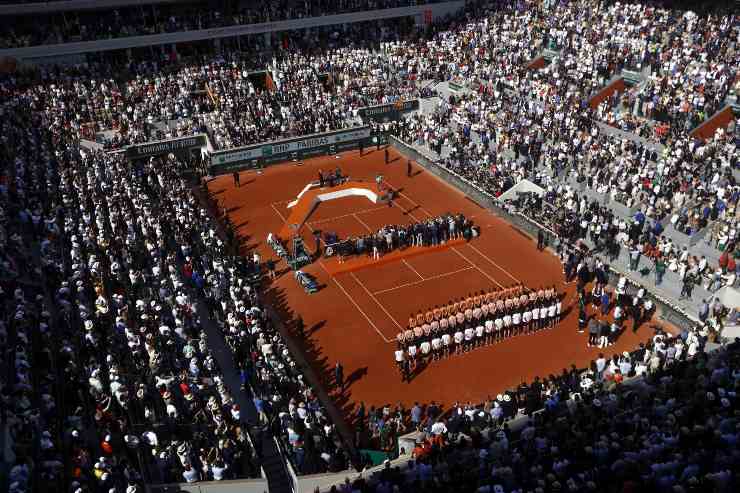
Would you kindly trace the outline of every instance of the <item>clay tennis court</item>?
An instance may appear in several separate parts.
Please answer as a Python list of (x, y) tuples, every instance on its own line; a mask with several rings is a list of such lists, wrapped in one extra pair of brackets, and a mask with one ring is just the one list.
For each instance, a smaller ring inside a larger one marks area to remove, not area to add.
[[(385, 165), (383, 151), (368, 152), (362, 157), (355, 151), (335, 157), (316, 158), (299, 165), (291, 163), (269, 167), (261, 174), (251, 171), (241, 173), (241, 188), (234, 188), (231, 174), (219, 177), (207, 183), (211, 197), (227, 209), (233, 223), (237, 226), (244, 254), (256, 246), (264, 259), (277, 257), (265, 241), (268, 233), (280, 231), (290, 213), (288, 205), (309, 182), (317, 180), (319, 170), (333, 170), (338, 164), (352, 180), (372, 181), (379, 172), (398, 193), (392, 207), (353, 197), (320, 204), (301, 231), (309, 250), (315, 248), (311, 230), (334, 231), (341, 237), (364, 234), (390, 223), (407, 223), (446, 213), (463, 213), (481, 227), (481, 236), (466, 243), (426, 250), (421, 248), (388, 262), (359, 261), (365, 265), (331, 276), (333, 258), (316, 261), (302, 270), (314, 276), (322, 288), (315, 294), (307, 295), (282, 260), (277, 266), (282, 275), (267, 288), (268, 301), (276, 307), (286, 326), (291, 327), (299, 314), (306, 325), (306, 337), (300, 341), (308, 360), (346, 418), (360, 401), (373, 405), (437, 401), (449, 405), (457, 401), (479, 401), (536, 376), (554, 373), (573, 364), (585, 367), (601, 350), (587, 348), (587, 334), (578, 334), (574, 295), (575, 284), (564, 285), (561, 265), (553, 254), (536, 251), (536, 242), (416, 164), (412, 178), (406, 177), (406, 159), (391, 149), (392, 163)], [(530, 289), (552, 284), (563, 294), (564, 319), (555, 328), (530, 335), (519, 336), (445, 360), (432, 362), (419, 370), (410, 383), (402, 383), (394, 362), (395, 336), (406, 325), (409, 315), (459, 298), (477, 290), (508, 286), (520, 282)], [(633, 349), (653, 333), (646, 323), (636, 335), (627, 329), (614, 346), (603, 351), (608, 354)], [(333, 367), (338, 360), (343, 364), (348, 385), (343, 395), (332, 391)]]

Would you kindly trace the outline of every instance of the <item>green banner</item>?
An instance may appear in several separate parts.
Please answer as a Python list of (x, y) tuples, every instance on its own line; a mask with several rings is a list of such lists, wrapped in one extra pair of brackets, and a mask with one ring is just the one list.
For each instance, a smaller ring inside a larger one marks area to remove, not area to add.
[(460, 83), (449, 81), (448, 84), (450, 89), (454, 91), (459, 91), (464, 89), (464, 86)]
[(363, 141), (369, 145), (372, 135), (370, 127), (364, 126), (351, 129), (324, 133), (243, 147), (226, 151), (220, 151), (212, 154), (209, 174), (213, 176), (221, 174), (293, 160), (300, 160), (321, 155), (336, 153), (355, 148)]

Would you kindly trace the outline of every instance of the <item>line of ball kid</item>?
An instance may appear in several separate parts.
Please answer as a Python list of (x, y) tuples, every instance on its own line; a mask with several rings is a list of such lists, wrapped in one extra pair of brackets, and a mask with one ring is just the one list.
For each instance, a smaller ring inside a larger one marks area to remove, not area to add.
[(562, 314), (561, 296), (553, 286), (532, 290), (520, 284), (512, 287), (479, 292), (441, 306), (411, 315), (408, 322), (408, 328), (398, 333), (395, 360), (403, 379), (407, 378), (416, 368), (420, 360), (436, 360), (462, 354), (477, 348), (499, 342), (507, 338), (551, 328), (559, 321)]

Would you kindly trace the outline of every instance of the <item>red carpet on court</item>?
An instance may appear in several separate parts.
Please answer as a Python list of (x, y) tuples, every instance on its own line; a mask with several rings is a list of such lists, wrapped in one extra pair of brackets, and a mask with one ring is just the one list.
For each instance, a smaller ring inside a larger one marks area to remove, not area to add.
[(458, 239), (434, 246), (412, 247), (402, 249), (397, 249), (383, 255), (378, 259), (373, 259), (367, 255), (349, 257), (341, 263), (336, 256), (321, 260), (321, 264), (324, 269), (329, 275), (334, 276), (342, 273), (353, 272), (360, 270), (376, 268), (384, 264), (407, 260), (413, 257), (429, 254), (447, 249), (457, 245), (461, 245), (465, 243), (465, 239)]

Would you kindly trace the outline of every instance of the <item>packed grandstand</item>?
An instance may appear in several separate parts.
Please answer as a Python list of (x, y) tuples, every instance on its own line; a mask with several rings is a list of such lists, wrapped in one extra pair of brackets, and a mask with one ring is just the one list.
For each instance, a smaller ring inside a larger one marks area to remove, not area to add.
[[(740, 90), (740, 23), (735, 2), (544, 0), (441, 2), (406, 0), (276, 1), (219, 3), (121, 2), (108, 10), (53, 10), (58, 2), (42, 15), (2, 14), (0, 41), (0, 256), (3, 456), (0, 483), (6, 491), (143, 492), (148, 485), (266, 478), (271, 491), (301, 491), (296, 478), (336, 472), (336, 482), (320, 491), (458, 491), (488, 493), (622, 491), (738, 491), (740, 344), (721, 337), (724, 328), (737, 325), (737, 309), (717, 295), (737, 286), (739, 171), (737, 94)], [(589, 368), (572, 367), (511, 389), (492, 388), (490, 400), (443, 408), (434, 402), (356, 409), (348, 437), (307, 375), (263, 295), (266, 271), (259, 258), (240, 256), (233, 228), (198, 186), (219, 152), (292, 138), (367, 126), (365, 108), (419, 99), (420, 104), (392, 121), (370, 121), (371, 131), (406, 146), (481, 193), (500, 200), (500, 208), (546, 231), (566, 270), (589, 272), (642, 307), (648, 297), (686, 321), (678, 335), (659, 332), (629, 353), (596, 359)], [(57, 59), (25, 58), (24, 48), (105, 40), (416, 7), (413, 15), (271, 33), (181, 44), (63, 55)], [(208, 152), (132, 154), (133, 145), (205, 134)], [(625, 269), (615, 278), (577, 250), (581, 243)], [(357, 474), (372, 462), (359, 445), (390, 457), (371, 473)], [(541, 191), (506, 199), (506, 192), (526, 180)], [(602, 89), (620, 81), (624, 86), (603, 96)], [(411, 434), (412, 446), (400, 447), (399, 438)], [(440, 15), (430, 8), (455, 3)]]

